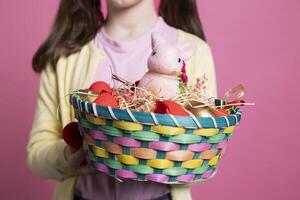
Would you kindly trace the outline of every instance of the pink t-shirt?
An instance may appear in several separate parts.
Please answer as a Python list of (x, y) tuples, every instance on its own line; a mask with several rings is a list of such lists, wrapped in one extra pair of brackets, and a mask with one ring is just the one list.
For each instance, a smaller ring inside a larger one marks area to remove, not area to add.
[[(120, 83), (112, 80), (111, 75), (114, 74), (130, 82), (134, 82), (140, 79), (147, 71), (147, 59), (151, 53), (151, 32), (159, 32), (166, 40), (173, 43), (177, 42), (177, 30), (171, 26), (167, 25), (161, 17), (159, 17), (158, 21), (152, 29), (147, 33), (131, 41), (119, 42), (114, 41), (101, 29), (94, 39), (94, 44), (106, 53), (106, 58), (100, 62), (98, 68), (91, 83), (100, 80), (107, 82), (113, 87), (117, 87)], [(119, 200), (147, 200), (159, 197), (169, 192), (167, 185), (151, 182), (143, 182), (127, 180), (120, 182), (114, 178), (100, 172), (97, 174), (88, 176), (84, 175), (78, 177), (75, 188), (75, 194), (83, 199), (94, 200)]]

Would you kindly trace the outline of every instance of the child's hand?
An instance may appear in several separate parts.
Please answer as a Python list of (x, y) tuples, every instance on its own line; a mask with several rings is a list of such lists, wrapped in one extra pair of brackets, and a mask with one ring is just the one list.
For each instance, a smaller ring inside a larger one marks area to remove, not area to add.
[(73, 148), (68, 145), (67, 145), (64, 150), (64, 154), (65, 158), (69, 165), (69, 166), (75, 170), (75, 175), (85, 175), (92, 174), (96, 173), (96, 170), (91, 166), (86, 163), (85, 158), (85, 153), (83, 149), (84, 148), (77, 149), (79, 150), (74, 150)]

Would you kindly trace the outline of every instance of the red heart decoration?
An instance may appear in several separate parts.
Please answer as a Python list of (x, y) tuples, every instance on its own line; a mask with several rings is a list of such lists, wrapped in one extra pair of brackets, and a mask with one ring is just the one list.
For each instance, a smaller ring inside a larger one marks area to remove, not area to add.
[(102, 93), (93, 101), (98, 105), (105, 106), (109, 106), (114, 108), (118, 108), (119, 106), (117, 99), (112, 95), (108, 93)]
[(94, 92), (100, 93), (105, 92), (111, 94), (112, 94), (112, 90), (109, 85), (105, 82), (101, 81), (96, 81), (98, 82), (94, 82), (89, 88), (89, 90), (93, 91)]
[(76, 150), (80, 149), (83, 144), (82, 140), (82, 136), (80, 134), (79, 127), (77, 122), (71, 122), (64, 127), (63, 132), (63, 138), (66, 143), (70, 146)]
[(175, 102), (173, 101), (168, 100), (164, 101), (157, 101), (155, 106), (154, 113), (166, 114), (170, 114), (180, 116), (190, 116), (189, 114), (182, 106)]

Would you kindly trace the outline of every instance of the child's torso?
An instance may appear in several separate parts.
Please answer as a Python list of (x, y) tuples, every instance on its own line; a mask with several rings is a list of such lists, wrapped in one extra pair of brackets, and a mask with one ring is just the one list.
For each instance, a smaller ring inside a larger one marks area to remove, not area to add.
[[(148, 57), (151, 53), (151, 32), (155, 31), (158, 32), (170, 42), (177, 42), (177, 30), (167, 25), (161, 17), (156, 24), (152, 29), (152, 30), (132, 41), (126, 42), (116, 42), (112, 40), (101, 30), (94, 39), (94, 44), (105, 52), (106, 56), (99, 64), (91, 84), (95, 81), (101, 80), (109, 83), (112, 87), (116, 87), (120, 85), (120, 83), (112, 80), (111, 75), (114, 74), (130, 82), (134, 82), (140, 79), (147, 71), (147, 61)], [(90, 176), (79, 176), (76, 183), (75, 194), (85, 199), (93, 200), (96, 199), (103, 199), (108, 200), (112, 199), (133, 200), (143, 200), (157, 198), (169, 192), (167, 185), (151, 182), (139, 182), (130, 180), (126, 180), (122, 183), (112, 177), (102, 173)]]

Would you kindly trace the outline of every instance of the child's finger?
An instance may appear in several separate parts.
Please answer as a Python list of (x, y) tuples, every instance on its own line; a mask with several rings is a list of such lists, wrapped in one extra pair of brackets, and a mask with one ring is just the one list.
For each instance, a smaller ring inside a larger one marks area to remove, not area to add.
[(71, 167), (76, 168), (78, 168), (82, 163), (85, 157), (85, 153), (83, 149), (81, 147), (80, 149), (76, 151), (69, 154), (67, 159)]

